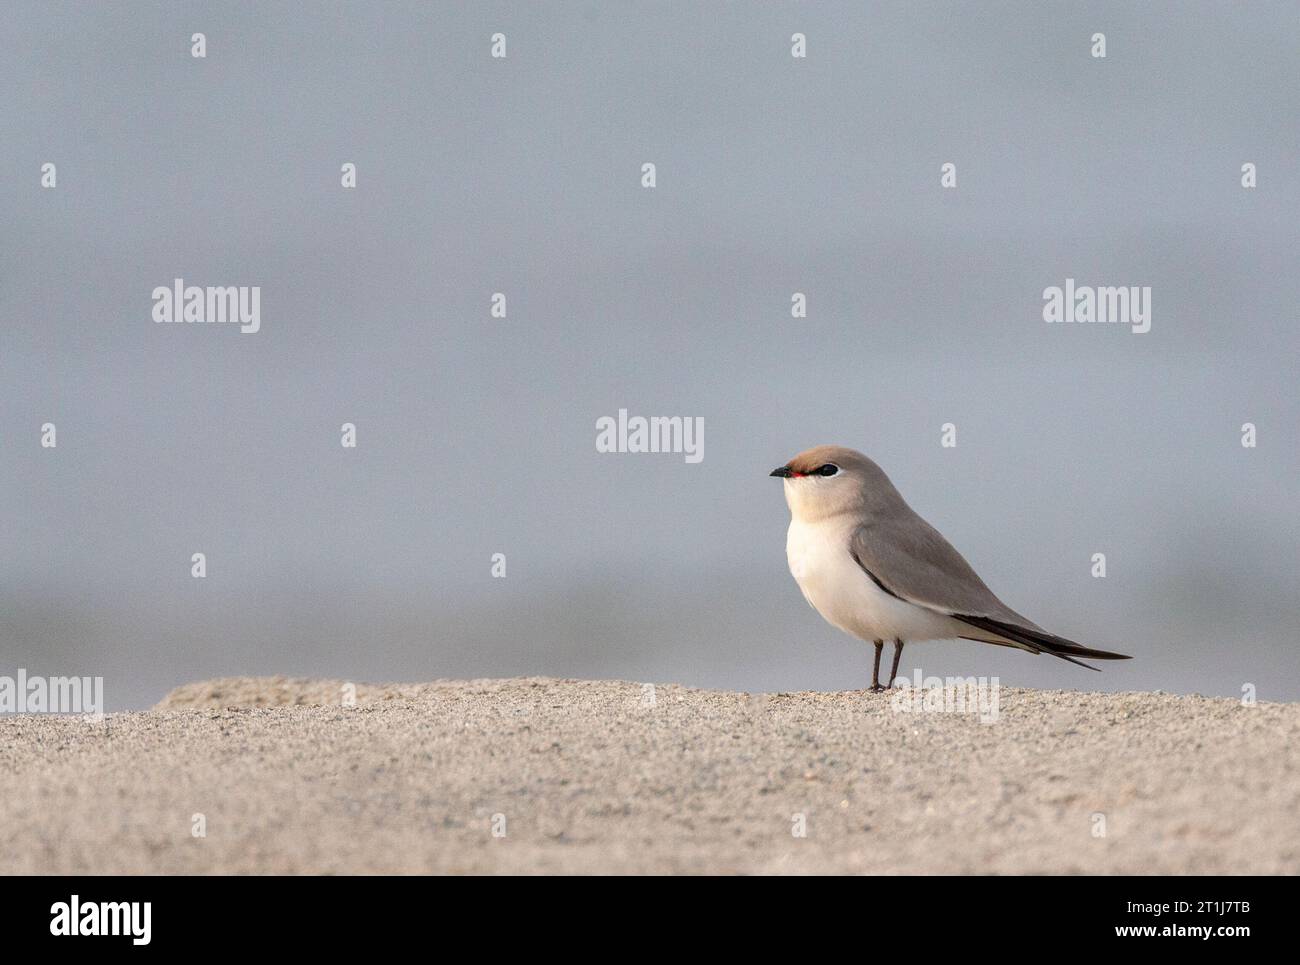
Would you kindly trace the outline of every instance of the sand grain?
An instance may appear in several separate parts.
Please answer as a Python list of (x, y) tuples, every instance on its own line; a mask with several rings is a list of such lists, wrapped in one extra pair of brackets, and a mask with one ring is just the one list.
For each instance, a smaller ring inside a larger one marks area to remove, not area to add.
[[(149, 713), (110, 714), (102, 724), (49, 716), (0, 717), (0, 873), (709, 872), (943, 872), (1300, 873), (1300, 706), (1178, 696), (1001, 690), (1001, 718), (990, 726), (961, 714), (896, 714), (886, 699), (860, 692), (751, 695), (660, 685), (649, 707), (641, 684), (543, 679), (448, 681), (417, 685), (358, 686), (357, 707), (340, 707), (340, 682), (275, 679), (213, 680), (177, 689)], [(791, 835), (796, 814), (806, 815), (807, 837)], [(196, 813), (206, 820), (206, 838), (190, 834)], [(496, 814), (504, 815), (506, 837), (491, 834)], [(1104, 815), (1105, 837), (1093, 835)]]

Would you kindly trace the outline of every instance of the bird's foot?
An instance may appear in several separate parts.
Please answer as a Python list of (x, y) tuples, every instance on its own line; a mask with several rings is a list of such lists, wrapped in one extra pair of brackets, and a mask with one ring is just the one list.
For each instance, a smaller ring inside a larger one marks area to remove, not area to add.
[(868, 692), (875, 693), (883, 692), (889, 689), (887, 686), (877, 683), (868, 688)]

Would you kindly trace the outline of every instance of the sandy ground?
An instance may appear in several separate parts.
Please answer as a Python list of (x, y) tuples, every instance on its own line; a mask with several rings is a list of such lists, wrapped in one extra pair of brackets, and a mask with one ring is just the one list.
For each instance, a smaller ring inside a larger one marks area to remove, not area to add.
[[(1139, 693), (1114, 695), (1002, 689), (996, 723), (959, 713), (899, 713), (886, 697), (858, 692), (756, 695), (656, 686), (617, 682), (527, 679), (358, 687), (356, 707), (340, 707), (340, 682), (275, 679), (214, 680), (179, 688), (150, 712), (109, 715), (101, 724), (52, 716), (0, 717), (0, 873), (458, 872), (1277, 873), (1300, 873), (1300, 706)], [(203, 815), (207, 835), (193, 836), (195, 815)]]

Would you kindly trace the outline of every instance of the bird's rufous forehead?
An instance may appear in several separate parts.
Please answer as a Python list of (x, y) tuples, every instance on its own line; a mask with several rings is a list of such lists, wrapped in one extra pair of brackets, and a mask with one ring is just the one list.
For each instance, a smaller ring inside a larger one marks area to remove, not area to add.
[(846, 468), (861, 462), (865, 458), (853, 450), (838, 446), (828, 445), (820, 445), (801, 452), (788, 462), (788, 466), (794, 473), (809, 474), (826, 464), (831, 463)]

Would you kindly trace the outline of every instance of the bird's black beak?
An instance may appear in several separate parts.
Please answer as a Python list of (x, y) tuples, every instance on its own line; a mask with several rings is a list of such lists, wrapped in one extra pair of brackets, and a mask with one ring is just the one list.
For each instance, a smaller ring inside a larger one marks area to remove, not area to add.
[(793, 473), (788, 465), (773, 470), (769, 475), (773, 477), (789, 478), (793, 478)]

